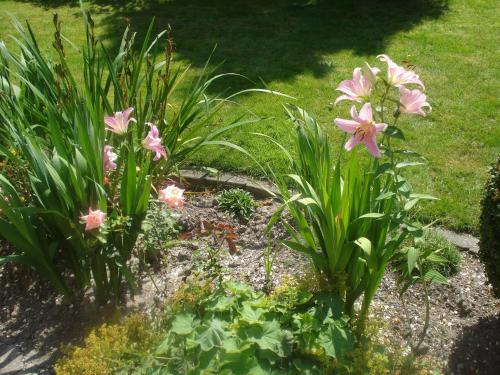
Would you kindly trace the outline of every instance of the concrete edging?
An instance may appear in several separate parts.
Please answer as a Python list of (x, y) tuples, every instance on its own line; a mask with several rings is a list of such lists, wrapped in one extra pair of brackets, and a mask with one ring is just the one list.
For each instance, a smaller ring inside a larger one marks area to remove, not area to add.
[(250, 192), (258, 199), (274, 198), (277, 191), (272, 184), (264, 180), (261, 181), (247, 177), (233, 174), (225, 172), (221, 172), (214, 176), (202, 171), (184, 169), (180, 171), (181, 179), (192, 185), (204, 185), (217, 187), (224, 186), (244, 189)]

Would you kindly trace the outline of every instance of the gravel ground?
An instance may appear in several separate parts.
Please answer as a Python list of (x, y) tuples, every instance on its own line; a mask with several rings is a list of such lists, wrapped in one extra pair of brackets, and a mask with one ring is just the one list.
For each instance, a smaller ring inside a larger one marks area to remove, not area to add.
[[(429, 293), (431, 318), (428, 333), (422, 347), (423, 351), (437, 367), (450, 374), (498, 374), (500, 367), (500, 300), (493, 298), (490, 287), (485, 285), (486, 281), (483, 266), (476, 257), (464, 251), (460, 273), (450, 279), (447, 285), (431, 285)], [(399, 298), (395, 274), (388, 272), (385, 277), (372, 305), (372, 315), (382, 318), (388, 325), (388, 329), (382, 333), (385, 338), (392, 342), (392, 346), (400, 348), (409, 352), (408, 337), (417, 338), (423, 327), (425, 313), (423, 289), (417, 284), (404, 294), (404, 306)]]
[[(141, 273), (138, 295), (125, 297), (121, 309), (126, 313), (133, 311), (151, 312), (176, 290), (179, 283), (198, 270), (206, 273), (209, 260), (207, 248), (218, 249), (221, 242), (221, 233), (234, 232), (236, 247), (231, 249), (224, 240), (222, 250), (211, 258), (219, 260), (223, 275), (251, 283), (257, 289), (264, 288), (264, 255), (267, 244), (263, 231), (277, 204), (270, 200), (259, 200), (256, 213), (248, 223), (243, 223), (218, 210), (211, 194), (194, 193), (190, 195), (185, 207), (180, 213), (185, 241), (170, 248), (157, 259), (152, 273)], [(50, 374), (53, 361), (58, 357), (60, 345), (76, 342), (86, 335), (90, 328), (109, 318), (112, 313), (111, 308), (97, 308), (91, 302), (90, 293), (82, 297), (78, 304), (56, 295), (45, 283), (37, 281), (36, 275), (26, 269), (9, 265), (0, 270), (0, 374)], [(426, 357), (446, 374), (498, 374), (500, 367), (500, 300), (493, 298), (489, 287), (484, 284), (486, 280), (483, 268), (476, 256), (463, 251), (462, 270), (445, 285), (433, 285), (430, 290), (431, 326), (423, 347)], [(399, 297), (395, 274), (388, 271), (373, 303), (372, 315), (383, 322), (386, 327), (380, 334), (395, 347), (409, 351), (408, 340), (410, 330), (415, 338), (422, 328), (424, 312), (422, 291), (418, 286), (405, 293), (405, 308)], [(307, 259), (286, 249), (279, 249), (273, 267), (273, 282), (278, 284), (285, 275), (297, 275), (310, 270)], [(273, 243), (284, 236), (283, 230), (275, 229), (272, 235)], [(217, 224), (229, 224), (231, 227), (217, 228)]]

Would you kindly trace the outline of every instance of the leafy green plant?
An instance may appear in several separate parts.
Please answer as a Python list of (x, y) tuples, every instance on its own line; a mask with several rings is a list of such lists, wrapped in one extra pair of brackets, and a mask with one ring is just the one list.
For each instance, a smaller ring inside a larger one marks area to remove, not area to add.
[(424, 264), (424, 268), (434, 269), (444, 276), (449, 277), (456, 275), (459, 272), (462, 259), (460, 251), (443, 236), (432, 230), (425, 230), (422, 238), (415, 243), (415, 247), (422, 253), (433, 252), (443, 258), (446, 262), (431, 263), (427, 265)]
[(223, 246), (215, 247), (208, 246), (201, 249), (199, 249), (193, 253), (193, 263), (195, 264), (194, 271), (195, 274), (199, 274), (208, 280), (218, 283), (222, 282), (224, 270), (223, 266), (220, 261), (221, 256), (225, 255), (225, 250)]
[[(362, 296), (359, 327), (362, 332), (370, 304), (379, 286), (388, 262), (408, 235), (419, 237), (422, 233), (421, 225), (412, 221), (410, 212), (421, 199), (436, 199), (425, 194), (415, 194), (401, 172), (405, 168), (422, 164), (423, 158), (414, 152), (394, 148), (394, 142), (404, 140), (404, 131), (395, 125), (403, 114), (425, 114), (422, 108), (429, 107), (424, 94), (418, 90), (409, 91), (402, 85), (410, 83), (423, 85), (415, 73), (398, 66), (386, 55), (381, 55), (380, 59), (388, 64), (387, 77), (376, 76), (381, 71), (366, 64), (363, 69), (357, 67), (353, 73), (353, 80), (343, 81), (336, 89), (345, 93), (335, 101), (349, 100), (364, 103), (359, 113), (354, 104), (351, 108), (351, 120), (335, 118), (336, 125), (352, 136), (343, 147), (351, 153), (345, 163), (341, 163), (342, 155), (334, 156), (328, 137), (313, 117), (301, 108), (289, 106), (287, 111), (296, 128), (296, 150), (297, 158), (293, 158), (285, 147), (278, 145), (289, 160), (289, 175), (278, 175), (271, 171), (271, 175), (279, 191), (279, 196), (283, 203), (269, 223), (268, 230), (280, 219), (292, 239), (282, 242), (291, 249), (308, 255), (326, 287), (344, 301), (346, 311), (351, 317), (355, 317), (354, 302)], [(364, 144), (373, 157), (366, 162), (358, 156), (358, 144)], [(380, 149), (376, 139), (378, 132), (383, 135)], [(291, 222), (281, 215), (286, 211), (292, 217)], [(409, 96), (415, 96), (411, 105)]]
[[(290, 113), (297, 126), (297, 143), (299, 160), (293, 163), (291, 168), (295, 173), (288, 176), (293, 182), (293, 189), (290, 193), (287, 181), (281, 178), (276, 179), (280, 194), (284, 204), (271, 221), (270, 226), (275, 224), (285, 207), (289, 212), (293, 220), (293, 226), (284, 218), (282, 220), (292, 239), (282, 242), (290, 248), (310, 256), (317, 271), (326, 282), (328, 287), (346, 302), (346, 310), (352, 317), (354, 303), (364, 292), (363, 314), (365, 314), (383, 275), (387, 263), (407, 234), (407, 231), (397, 232), (399, 225), (405, 217), (405, 213), (394, 214), (396, 202), (395, 182), (393, 176), (387, 173), (390, 165), (371, 160), (368, 173), (363, 172), (360, 161), (355, 150), (342, 171), (339, 161), (332, 158), (328, 137), (324, 135), (316, 121), (302, 110), (298, 109), (298, 117)], [(418, 195), (410, 195), (409, 187), (405, 180), (400, 178), (397, 184), (397, 190), (405, 190), (404, 200), (417, 199)], [(388, 232), (392, 232), (392, 238), (388, 241)]]
[[(462, 257), (459, 250), (445, 239), (444, 240), (441, 246), (442, 246), (442, 250), (440, 254), (447, 262), (435, 265), (435, 269), (444, 276), (448, 278), (456, 275), (460, 270), (462, 261)], [(443, 238), (440, 239), (443, 240)]]
[(255, 211), (256, 205), (250, 193), (239, 188), (232, 188), (232, 189), (221, 191), (215, 198), (219, 207), (224, 210), (229, 212), (236, 217), (242, 221), (247, 222)]
[[(413, 353), (420, 354), (420, 349), (427, 334), (430, 323), (429, 285), (432, 283), (444, 284), (448, 282), (447, 278), (439, 271), (444, 270), (449, 275), (457, 264), (452, 264), (450, 260), (456, 260), (455, 253), (450, 256), (452, 252), (448, 247), (452, 245), (435, 233), (428, 233), (417, 240), (413, 246), (405, 247), (396, 256), (394, 262), (396, 264), (399, 275), (399, 282), (401, 286), (400, 296), (404, 304), (404, 293), (411, 287), (417, 284), (421, 285), (424, 294), (425, 316), (424, 326), (416, 341), (413, 340), (413, 331), (410, 329), (409, 343)], [(443, 245), (441, 248), (435, 245)], [(460, 259), (459, 253), (457, 258)], [(447, 257), (442, 255), (447, 254)]]
[(145, 218), (142, 224), (142, 229), (139, 238), (140, 246), (144, 253), (145, 258), (152, 260), (157, 259), (159, 253), (167, 247), (173, 241), (175, 237), (180, 231), (181, 227), (174, 213), (170, 210), (166, 210), (162, 207), (160, 202), (152, 201), (151, 202)]
[(145, 370), (169, 373), (179, 371), (189, 374), (204, 372), (211, 373), (230, 374), (271, 373), (275, 371), (283, 371), (289, 374), (319, 374), (340, 365), (354, 347), (354, 338), (347, 325), (347, 318), (342, 314), (342, 302), (328, 294), (320, 293), (315, 295), (292, 288), (287, 291), (268, 297), (261, 293), (256, 293), (247, 285), (228, 282), (207, 297), (198, 301), (197, 306), (188, 306), (166, 320), (164, 339), (148, 356), (143, 356), (140, 363), (127, 370), (139, 373)]
[(80, 346), (69, 346), (63, 349), (64, 356), (56, 362), (54, 369), (56, 374), (61, 375), (108, 375), (121, 366), (125, 366), (133, 358), (129, 353), (141, 352), (155, 344), (155, 338), (151, 329), (148, 325), (146, 317), (139, 315), (132, 315), (117, 323), (105, 323), (95, 329), (85, 338), (84, 343)]
[(221, 257), (229, 254), (234, 254), (238, 251), (236, 245), (235, 241), (237, 237), (233, 227), (229, 224), (221, 223), (214, 224), (207, 221), (200, 221), (200, 227), (188, 233), (183, 233), (181, 238), (186, 239), (193, 237), (191, 236), (205, 237), (207, 246), (200, 248), (194, 252), (194, 273), (199, 274), (206, 279), (221, 285), (225, 271), (221, 263)]
[(414, 240), (414, 243), (409, 246), (405, 247), (394, 256), (392, 260), (394, 267), (398, 274), (399, 282), (401, 286), (400, 296), (404, 305), (404, 293), (411, 287), (418, 284), (422, 287), (424, 297), (425, 315), (424, 326), (416, 341), (414, 341), (414, 335), (410, 327), (410, 332), (409, 343), (413, 353), (419, 356), (421, 347), (427, 334), (430, 323), (429, 285), (432, 283), (448, 283), (447, 278), (456, 274), (460, 270), (461, 256), (457, 248), (450, 243), (446, 238), (431, 230), (426, 230), (423, 236)]
[[(119, 49), (114, 56), (95, 36), (93, 22), (89, 14), (83, 11), (87, 44), (81, 50), (84, 83), (79, 85), (67, 63), (65, 49), (67, 45), (58, 18), (54, 17), (55, 32), (54, 36), (55, 62), (43, 54), (29, 24), (25, 27), (13, 20), (21, 52), (18, 56), (0, 43), (2, 90), (0, 94), (0, 154), (4, 158), (18, 157), (26, 168), (29, 181), (30, 201), (23, 200), (22, 193), (8, 176), (0, 173), (1, 199), (0, 234), (16, 247), (16, 253), (0, 259), (1, 264), (12, 260), (30, 266), (47, 279), (61, 292), (72, 294), (65, 275), (71, 277), (77, 292), (93, 285), (98, 302), (117, 298), (124, 278), (133, 288), (134, 279), (127, 265), (146, 215), (152, 187), (177, 171), (188, 156), (202, 147), (211, 145), (232, 147), (241, 151), (245, 150), (219, 138), (229, 130), (258, 120), (237, 118), (222, 126), (213, 126), (218, 112), (236, 96), (248, 90), (226, 97), (209, 95), (208, 88), (226, 74), (215, 75), (206, 66), (196, 80), (178, 96), (175, 88), (187, 77), (187, 70), (175, 69), (172, 60), (172, 43), (165, 30), (153, 38), (151, 24), (141, 45), (135, 47), (135, 34), (126, 29)], [(180, 207), (181, 196), (167, 197), (164, 190), (165, 204)], [(163, 59), (152, 51), (162, 48), (160, 43), (164, 46)]]
[(165, 316), (159, 315), (151, 320), (135, 315), (113, 324), (106, 324), (91, 332), (80, 346), (70, 346), (55, 367), (57, 374), (86, 374), (129, 373), (140, 374), (181, 372), (187, 374), (209, 373), (226, 374), (268, 374), (275, 373), (298, 374), (360, 374), (379, 375), (392, 373), (415, 374), (435, 374), (414, 357), (402, 355), (397, 348), (389, 348), (381, 344), (379, 334), (385, 327), (379, 322), (370, 319), (364, 336), (357, 342), (349, 328), (348, 317), (342, 314), (341, 301), (327, 293), (307, 291), (308, 283), (315, 280), (286, 278), (270, 295), (254, 292), (248, 285), (229, 282), (214, 289), (213, 284), (204, 279), (190, 278), (188, 282), (181, 284), (172, 297), (165, 303)]
[[(443, 277), (450, 277), (455, 275), (459, 272), (462, 259), (460, 251), (443, 236), (435, 231), (430, 230), (424, 230), (424, 234), (413, 243), (406, 241), (403, 245), (403, 251), (397, 252), (392, 259), (392, 263), (395, 269), (400, 273), (406, 270), (406, 265), (408, 261), (408, 248), (415, 247), (418, 255), (423, 254), (422, 264), (422, 268), (426, 270), (433, 270), (438, 271)], [(425, 255), (434, 254), (438, 255), (441, 261), (437, 262), (433, 261), (433, 257), (425, 262)]]
[(482, 261), (485, 265), (489, 281), (493, 287), (494, 294), (500, 298), (500, 155), (496, 162), (492, 164), (490, 171), (490, 175), (485, 187), (484, 196), (481, 203), (482, 209), (480, 220), (480, 249), (479, 254)]

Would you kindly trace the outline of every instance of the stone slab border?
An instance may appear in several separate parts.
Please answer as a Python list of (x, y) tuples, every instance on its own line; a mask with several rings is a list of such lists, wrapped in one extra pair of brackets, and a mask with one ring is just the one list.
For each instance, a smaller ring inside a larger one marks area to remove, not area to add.
[(194, 170), (186, 170), (180, 170), (181, 180), (190, 185), (200, 185), (218, 187), (240, 188), (249, 192), (254, 195), (256, 199), (266, 199), (273, 198), (277, 190), (268, 181), (255, 179), (245, 176), (224, 172), (217, 173), (216, 175), (210, 174), (206, 172)]

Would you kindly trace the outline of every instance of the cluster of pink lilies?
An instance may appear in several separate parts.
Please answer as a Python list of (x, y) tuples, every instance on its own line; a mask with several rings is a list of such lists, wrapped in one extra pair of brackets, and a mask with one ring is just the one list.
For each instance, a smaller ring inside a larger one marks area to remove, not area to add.
[[(104, 121), (107, 130), (116, 134), (122, 135), (127, 133), (130, 122), (137, 122), (134, 118), (130, 117), (134, 109), (128, 108), (120, 112), (116, 112), (113, 116), (105, 116)], [(153, 160), (156, 161), (162, 157), (167, 159), (167, 154), (161, 142), (161, 137), (158, 129), (153, 123), (146, 123), (150, 128), (148, 133), (142, 142), (143, 147), (155, 153)], [(159, 191), (158, 199), (163, 202), (171, 209), (182, 208), (184, 204), (184, 190), (174, 185), (170, 185)], [(100, 228), (106, 221), (106, 213), (98, 209), (96, 210), (89, 209), (88, 214), (81, 216), (81, 220), (85, 223), (85, 231), (89, 231)], [(103, 164), (104, 172), (106, 173), (117, 168), (116, 160), (118, 156), (110, 145), (105, 145), (103, 151)]]
[[(333, 121), (342, 130), (353, 135), (345, 144), (346, 151), (351, 151), (356, 145), (363, 143), (374, 157), (380, 157), (381, 153), (377, 144), (376, 135), (386, 129), (388, 125), (384, 123), (376, 123), (373, 117), (372, 106), (369, 100), (376, 83), (380, 69), (373, 67), (366, 63), (364, 68), (354, 68), (352, 80), (343, 80), (336, 89), (344, 94), (336, 99), (335, 104), (341, 101), (347, 100), (360, 103), (364, 103), (358, 114), (355, 104), (351, 108), (350, 114), (352, 119), (343, 119), (337, 118)], [(387, 77), (385, 81), (389, 86), (393, 86), (399, 89), (399, 113), (426, 115), (425, 107), (429, 113), (432, 109), (427, 100), (426, 96), (420, 89), (409, 89), (404, 86), (412, 83), (425, 89), (424, 85), (417, 74), (411, 70), (407, 70), (393, 62), (388, 55), (378, 55), (379, 59), (387, 64)]]
[[(372, 105), (369, 101), (381, 70), (366, 63), (363, 68), (354, 68), (352, 80), (343, 80), (336, 89), (343, 94), (336, 99), (335, 104), (345, 100), (364, 103), (358, 113), (355, 104), (350, 108), (351, 119), (336, 118), (334, 122), (342, 130), (353, 135), (345, 144), (346, 151), (351, 151), (356, 145), (363, 143), (374, 157), (380, 157), (381, 153), (377, 143), (376, 135), (387, 128), (387, 123), (375, 123), (373, 115)], [(432, 109), (425, 94), (420, 89), (410, 89), (405, 86), (413, 84), (425, 89), (424, 85), (416, 73), (394, 63), (388, 55), (378, 55), (379, 60), (387, 63), (387, 76), (385, 80), (388, 87), (396, 87), (399, 91), (399, 113), (426, 115), (426, 108), (429, 113)], [(133, 108), (128, 108), (121, 112), (117, 112), (112, 116), (105, 116), (104, 121), (108, 130), (116, 134), (126, 135), (130, 122), (137, 122), (131, 115)], [(155, 153), (153, 160), (157, 161), (162, 157), (167, 159), (167, 154), (162, 144), (158, 128), (153, 123), (147, 123), (150, 129), (142, 143), (145, 148)], [(182, 208), (184, 203), (183, 190), (173, 184), (159, 191), (158, 198), (170, 208)], [(105, 223), (106, 213), (101, 211), (89, 209), (88, 214), (81, 217), (87, 231), (99, 228)], [(108, 172), (117, 168), (116, 161), (118, 157), (111, 146), (105, 144), (103, 152), (103, 159), (104, 171)]]

